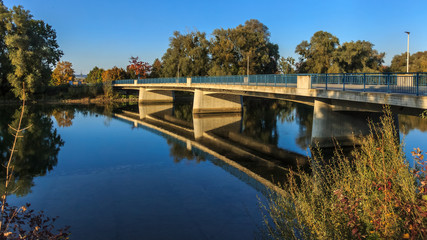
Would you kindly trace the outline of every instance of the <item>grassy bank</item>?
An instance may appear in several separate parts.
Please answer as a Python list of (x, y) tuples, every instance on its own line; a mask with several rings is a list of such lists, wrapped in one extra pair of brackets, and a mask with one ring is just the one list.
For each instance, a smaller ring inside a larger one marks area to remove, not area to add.
[(269, 206), (263, 206), (266, 211), (265, 221), (269, 238), (280, 239), (425, 239), (427, 235), (427, 223), (426, 166), (423, 160), (423, 151), (414, 148), (413, 156), (418, 163), (416, 169), (410, 168), (404, 153), (404, 144), (400, 143), (390, 110), (387, 107), (379, 125), (371, 124), (371, 134), (362, 138), (361, 146), (353, 150), (350, 156), (345, 156), (338, 146), (333, 159), (323, 159), (321, 151), (317, 149), (311, 161), (309, 172), (298, 171), (289, 173), (288, 181), (283, 184), (286, 193), (282, 195), (271, 194)]

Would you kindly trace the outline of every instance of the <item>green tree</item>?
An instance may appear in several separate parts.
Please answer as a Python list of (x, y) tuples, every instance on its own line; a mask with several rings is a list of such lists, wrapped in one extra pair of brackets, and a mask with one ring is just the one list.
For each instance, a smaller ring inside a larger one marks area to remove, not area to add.
[(12, 69), (8, 76), (8, 80), (16, 97), (21, 94), (23, 83), (27, 86), (25, 87), (29, 97), (37, 92), (43, 91), (50, 81), (51, 69), (59, 60), (63, 53), (58, 49), (59, 47), (56, 41), (56, 33), (52, 27), (41, 20), (34, 20), (31, 14), (21, 6), (15, 6), (9, 10), (10, 15), (7, 19), (6, 28), (6, 35), (4, 39), (10, 61), (11, 61)]
[(209, 68), (209, 42), (206, 38), (206, 33), (197, 32), (193, 32), (183, 35), (179, 32), (175, 30), (174, 36), (170, 38), (170, 46), (162, 58), (163, 65), (162, 72), (163, 77), (197, 76), (206, 76)]
[(288, 58), (281, 57), (279, 60), (278, 66), (279, 68), (279, 72), (283, 74), (290, 74), (295, 73), (295, 68), (294, 70), (295, 63), (295, 59), (291, 57), (286, 57)]
[[(409, 61), (409, 71), (412, 72), (427, 72), (427, 51), (423, 51), (425, 52), (418, 52), (414, 54), (411, 55)], [(407, 55), (406, 53), (402, 53), (402, 54), (394, 56), (391, 62), (391, 66), (390, 67), (391, 71), (396, 72), (406, 72), (407, 68)]]
[(302, 41), (296, 48), (295, 53), (300, 54), (299, 61), (297, 68), (298, 72), (303, 73), (327, 73), (332, 66), (335, 55), (336, 48), (339, 46), (339, 39), (331, 34), (327, 32), (322, 31), (318, 31), (311, 37), (310, 42)]
[(8, 55), (7, 47), (5, 41), (6, 34), (7, 32), (6, 25), (10, 17), (10, 13), (6, 7), (4, 6), (2, 2), (0, 2), (0, 96), (5, 95), (10, 89), (10, 85), (7, 79), (7, 75), (10, 73), (11, 69), (11, 64)]
[(383, 60), (385, 53), (378, 53), (378, 51), (373, 49), (373, 44), (368, 41), (359, 41), (353, 42), (354, 41), (344, 43), (336, 49), (335, 54), (333, 66), (329, 70), (329, 72), (351, 73), (362, 72), (378, 72), (382, 70), (382, 66)]
[(150, 74), (150, 78), (159, 78), (161, 75), (162, 69), (162, 65), (161, 61), (157, 58), (156, 58), (152, 66), (151, 72)]
[(270, 42), (270, 33), (267, 26), (252, 18), (251, 20), (246, 21), (244, 25), (240, 25), (233, 29), (218, 29), (214, 30), (210, 48), (210, 53), (212, 57), (212, 66), (209, 71), (209, 75), (243, 75), (247, 73), (248, 68), (247, 66), (249, 61), (249, 74), (262, 74), (275, 73), (277, 70), (277, 62), (279, 58), (278, 49), (278, 45)]
[(99, 69), (96, 65), (88, 74), (86, 78), (86, 82), (89, 83), (102, 83), (102, 75), (104, 71), (104, 69), (100, 68)]

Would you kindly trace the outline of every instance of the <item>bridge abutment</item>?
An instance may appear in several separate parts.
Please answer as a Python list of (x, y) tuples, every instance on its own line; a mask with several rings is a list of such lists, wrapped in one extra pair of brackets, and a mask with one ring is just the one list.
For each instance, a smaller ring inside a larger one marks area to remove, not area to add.
[(139, 102), (143, 102), (162, 103), (169, 103), (174, 101), (174, 92), (171, 90), (153, 90), (145, 88), (140, 88), (139, 91)]
[(226, 94), (221, 93), (204, 91), (196, 89), (194, 95), (193, 113), (199, 114), (202, 113), (236, 113), (242, 111), (242, 96), (238, 95)]

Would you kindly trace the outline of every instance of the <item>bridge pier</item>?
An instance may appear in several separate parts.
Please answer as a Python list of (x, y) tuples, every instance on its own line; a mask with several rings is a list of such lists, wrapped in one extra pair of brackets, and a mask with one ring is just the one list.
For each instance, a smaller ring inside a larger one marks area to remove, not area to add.
[(174, 98), (174, 92), (171, 90), (155, 90), (144, 88), (139, 88), (139, 102), (147, 102), (164, 103), (168, 103), (173, 102)]
[(370, 133), (370, 127), (369, 129), (368, 118), (374, 122), (378, 122), (382, 112), (369, 112), (347, 111), (336, 111), (339, 107), (332, 105), (330, 100), (315, 100), (313, 114), (312, 142), (315, 146), (317, 142), (321, 148), (326, 147), (334, 147), (334, 138), (342, 146), (352, 146), (358, 143), (358, 137), (362, 135), (366, 135)]
[(199, 114), (200, 113), (237, 113), (242, 111), (242, 96), (238, 95), (226, 94), (221, 93), (204, 91), (196, 89), (194, 95), (193, 113)]

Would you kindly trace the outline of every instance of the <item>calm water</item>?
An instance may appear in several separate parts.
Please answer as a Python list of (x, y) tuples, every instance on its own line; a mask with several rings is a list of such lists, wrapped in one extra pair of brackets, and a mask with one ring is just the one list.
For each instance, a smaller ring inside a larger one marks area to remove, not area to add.
[[(172, 105), (72, 106), (28, 106), (25, 124), (33, 124), (18, 145), (19, 152), (15, 170), (16, 178), (14, 184), (17, 191), (7, 199), (15, 206), (29, 202), (35, 210), (44, 210), (48, 216), (60, 216), (55, 225), (59, 227), (69, 225), (73, 239), (251, 239), (258, 235), (263, 221), (258, 201), (265, 201), (266, 190), (272, 183), (283, 180), (285, 169), (304, 165), (311, 139), (313, 120), (313, 106), (281, 101), (244, 99), (245, 106), (242, 114), (211, 115), (193, 116), (191, 103), (181, 103)], [(427, 150), (427, 121), (415, 116), (399, 115), (400, 136), (405, 138), (407, 155), (414, 146)], [(15, 124), (19, 116), (19, 108), (1, 106), (0, 111), (0, 160), (5, 163), (12, 140), (7, 124)]]

